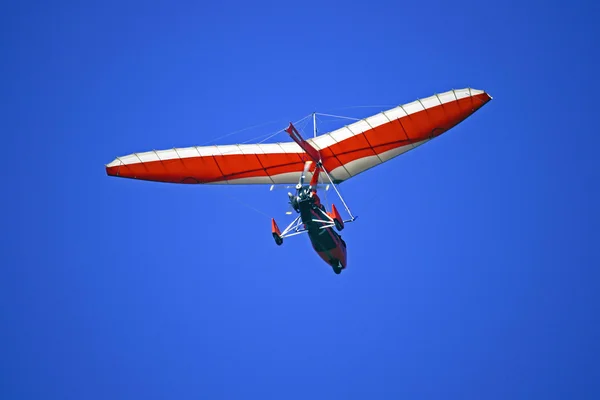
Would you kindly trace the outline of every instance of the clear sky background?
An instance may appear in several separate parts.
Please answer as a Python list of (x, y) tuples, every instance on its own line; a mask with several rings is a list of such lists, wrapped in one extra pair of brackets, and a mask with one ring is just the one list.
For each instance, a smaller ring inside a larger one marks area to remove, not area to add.
[[(598, 2), (371, 1), (367, 2), (192, 2), (56, 1), (6, 4), (1, 14), (2, 78), (0, 121), (3, 161), (0, 300), (0, 398), (5, 399), (387, 399), (588, 399), (600, 397), (599, 186), (597, 105), (598, 85)], [(462, 124), (438, 139), (340, 185), (346, 200), (359, 219), (344, 230), (350, 265), (339, 277), (314, 253), (306, 236), (275, 246), (270, 233), (270, 215), (285, 226), (287, 193), (263, 187), (181, 186), (106, 177), (104, 164), (132, 152), (214, 143), (237, 143), (276, 131), (315, 110), (363, 118), (387, 108), (345, 108), (362, 105), (393, 106), (463, 86), (486, 90), (494, 99)], [(214, 141), (224, 134), (273, 120), (277, 122)]]

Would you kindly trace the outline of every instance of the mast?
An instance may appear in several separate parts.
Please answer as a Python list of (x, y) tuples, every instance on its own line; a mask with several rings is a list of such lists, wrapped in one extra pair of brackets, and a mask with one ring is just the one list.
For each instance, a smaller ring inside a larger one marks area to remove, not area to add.
[(317, 137), (317, 133), (316, 118), (316, 112), (313, 112), (313, 125), (314, 135), (315, 139)]

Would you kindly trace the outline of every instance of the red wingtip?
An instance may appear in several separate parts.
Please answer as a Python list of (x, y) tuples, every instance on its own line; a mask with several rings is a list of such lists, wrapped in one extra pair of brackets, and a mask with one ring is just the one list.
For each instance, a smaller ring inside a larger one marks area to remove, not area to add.
[(107, 176), (117, 176), (118, 174), (118, 167), (113, 166), (113, 167), (106, 166), (105, 168)]

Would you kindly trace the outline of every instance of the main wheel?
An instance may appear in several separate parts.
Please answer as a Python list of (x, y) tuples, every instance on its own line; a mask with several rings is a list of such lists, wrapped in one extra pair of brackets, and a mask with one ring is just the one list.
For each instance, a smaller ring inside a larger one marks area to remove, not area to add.
[(334, 223), (336, 228), (338, 231), (342, 231), (344, 227), (342, 223), (336, 218), (335, 220), (334, 218)]
[(283, 241), (283, 237), (282, 239), (279, 235), (275, 234), (273, 234), (273, 235), (275, 242), (278, 246), (282, 245)]

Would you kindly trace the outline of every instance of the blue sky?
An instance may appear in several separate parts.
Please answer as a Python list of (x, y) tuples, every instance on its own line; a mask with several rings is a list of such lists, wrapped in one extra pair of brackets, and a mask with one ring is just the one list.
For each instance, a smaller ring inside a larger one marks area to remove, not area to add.
[[(2, 142), (4, 150), (0, 296), (0, 394), (3, 399), (304, 398), (450, 398), (463, 399), (597, 398), (600, 393), (598, 210), (600, 199), (596, 124), (598, 5), (591, 2), (456, 2), (281, 3), (107, 2), (60, 2), (8, 4), (2, 14)], [(314, 254), (305, 236), (276, 247), (271, 237), (269, 215), (285, 224), (286, 192), (269, 192), (268, 187), (181, 186), (108, 178), (103, 165), (130, 152), (202, 144), (239, 129), (274, 120), (281, 122), (233, 135), (218, 143), (236, 143), (275, 131), (315, 110), (362, 117), (381, 111), (349, 106), (401, 104), (450, 89), (468, 87), (487, 90), (495, 99), (462, 124), (436, 140), (342, 184), (341, 189), (358, 220), (344, 231), (349, 253), (349, 268), (338, 276)]]

